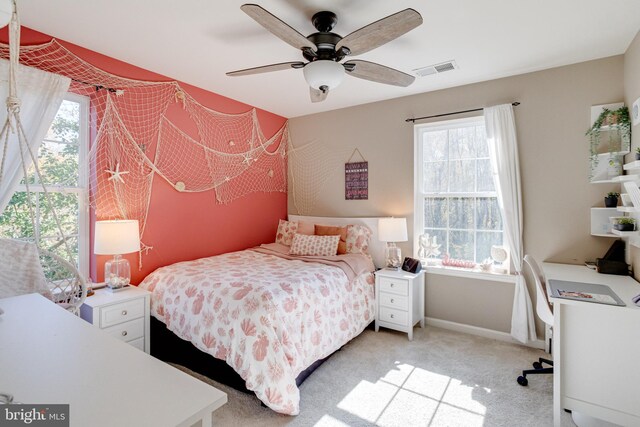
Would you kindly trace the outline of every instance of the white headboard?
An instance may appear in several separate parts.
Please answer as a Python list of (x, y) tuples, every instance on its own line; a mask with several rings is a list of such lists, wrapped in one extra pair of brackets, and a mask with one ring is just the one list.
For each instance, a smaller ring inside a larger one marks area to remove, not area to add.
[(355, 218), (333, 217), (319, 217), (295, 215), (288, 215), (290, 221), (303, 221), (315, 224), (338, 226), (343, 226), (351, 224), (355, 224), (367, 226), (372, 232), (372, 234), (369, 246), (369, 252), (376, 267), (382, 268), (385, 264), (385, 253), (386, 243), (378, 240), (378, 217), (359, 217)]

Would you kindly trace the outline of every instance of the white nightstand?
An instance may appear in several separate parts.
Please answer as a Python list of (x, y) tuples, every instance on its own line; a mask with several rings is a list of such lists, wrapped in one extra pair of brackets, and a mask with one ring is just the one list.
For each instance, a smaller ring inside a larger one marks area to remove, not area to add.
[(409, 341), (413, 339), (413, 326), (420, 321), (420, 327), (424, 329), (424, 294), (425, 290), (424, 271), (417, 274), (408, 273), (402, 270), (383, 270), (375, 271), (376, 316), (375, 321), (375, 331), (377, 332), (380, 326), (404, 332), (408, 334)]
[(80, 309), (81, 318), (113, 336), (132, 345), (137, 348), (149, 353), (150, 349), (150, 292), (130, 285), (129, 289), (113, 293), (105, 289), (97, 289), (94, 295), (87, 297)]

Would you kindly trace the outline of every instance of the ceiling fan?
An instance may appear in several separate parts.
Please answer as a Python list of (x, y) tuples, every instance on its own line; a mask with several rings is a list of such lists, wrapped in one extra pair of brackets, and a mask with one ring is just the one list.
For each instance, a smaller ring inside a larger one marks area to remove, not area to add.
[(257, 4), (243, 4), (240, 9), (269, 31), (290, 45), (302, 51), (302, 55), (308, 62), (286, 62), (227, 72), (227, 76), (242, 76), (289, 69), (303, 69), (304, 76), (310, 87), (311, 102), (325, 101), (330, 89), (335, 89), (342, 81), (345, 74), (359, 78), (381, 83), (405, 87), (413, 83), (415, 77), (395, 69), (364, 60), (349, 60), (343, 63), (338, 62), (350, 55), (360, 55), (395, 39), (423, 23), (423, 19), (418, 12), (409, 8), (388, 16), (361, 28), (343, 37), (331, 31), (337, 23), (337, 15), (329, 11), (322, 11), (313, 15), (312, 22), (318, 32), (305, 37), (293, 28)]

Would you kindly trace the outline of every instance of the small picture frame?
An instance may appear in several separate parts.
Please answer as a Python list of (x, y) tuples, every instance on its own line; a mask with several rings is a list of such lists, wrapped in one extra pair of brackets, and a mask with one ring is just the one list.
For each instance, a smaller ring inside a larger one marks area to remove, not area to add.
[(633, 103), (631, 111), (632, 121), (633, 126), (636, 126), (640, 124), (640, 98), (639, 98)]

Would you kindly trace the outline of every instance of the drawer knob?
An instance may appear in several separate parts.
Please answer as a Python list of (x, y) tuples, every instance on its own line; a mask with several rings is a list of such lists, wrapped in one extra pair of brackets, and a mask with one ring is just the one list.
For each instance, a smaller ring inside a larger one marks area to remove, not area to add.
[(390, 286), (391, 287), (393, 288), (394, 287), (394, 283), (391, 283)]
[(389, 316), (392, 318), (394, 318), (394, 315), (392, 314)]
[(394, 299), (392, 297), (391, 302), (392, 303), (394, 303)]
[(128, 332), (127, 334), (127, 331), (122, 331), (122, 336), (127, 336)]
[(127, 310), (123, 310), (122, 313), (123, 316), (126, 316), (128, 314)]

